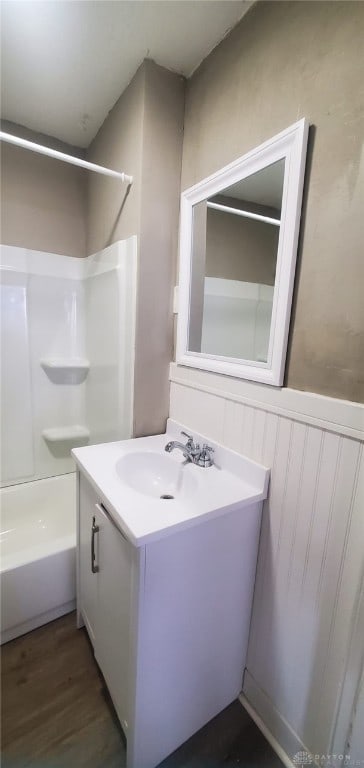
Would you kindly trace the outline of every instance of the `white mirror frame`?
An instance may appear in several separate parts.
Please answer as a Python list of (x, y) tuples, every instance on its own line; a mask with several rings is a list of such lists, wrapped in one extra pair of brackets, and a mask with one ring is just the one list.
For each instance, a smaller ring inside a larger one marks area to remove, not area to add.
[[(178, 364), (277, 386), (283, 384), (298, 241), (309, 124), (306, 119), (302, 119), (274, 137), (182, 193), (181, 198), (180, 233), (180, 261), (176, 360)], [(279, 238), (268, 355), (266, 363), (188, 351), (192, 260), (193, 206), (221, 192), (226, 188), (276, 162), (285, 159), (285, 166)]]

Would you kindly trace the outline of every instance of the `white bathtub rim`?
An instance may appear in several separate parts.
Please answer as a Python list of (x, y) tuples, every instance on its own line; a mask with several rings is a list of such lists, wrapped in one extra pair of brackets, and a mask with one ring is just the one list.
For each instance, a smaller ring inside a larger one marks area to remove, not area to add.
[[(1, 533), (0, 562), (0, 574), (58, 553), (76, 546), (76, 473), (69, 473), (65, 475), (58, 475), (40, 480), (35, 480), (25, 484), (8, 486), (0, 490)], [(42, 523), (43, 530), (39, 530), (39, 523)]]
[(76, 549), (76, 533), (74, 533), (51, 541), (47, 541), (20, 551), (8, 554), (2, 557), (0, 564), (0, 574), (6, 573), (12, 571), (39, 560), (45, 560), (52, 557), (56, 554), (70, 550)]
[(60, 478), (67, 478), (71, 475), (76, 476), (76, 466), (74, 462), (74, 468), (69, 470), (66, 472), (56, 472), (53, 474), (47, 474), (38, 476), (34, 478), (34, 476), (28, 477), (22, 476), (13, 480), (9, 481), (0, 479), (0, 490), (4, 491), (8, 490), (15, 489), (19, 486), (30, 486), (37, 483), (45, 481), (51, 481)]
[(7, 642), (49, 622), (74, 609), (75, 605), (75, 574), (77, 486), (75, 473), (68, 473), (2, 489), (0, 493), (2, 499), (1, 520), (3, 530), (1, 552), (0, 578), (2, 598), (1, 605), (1, 642)]

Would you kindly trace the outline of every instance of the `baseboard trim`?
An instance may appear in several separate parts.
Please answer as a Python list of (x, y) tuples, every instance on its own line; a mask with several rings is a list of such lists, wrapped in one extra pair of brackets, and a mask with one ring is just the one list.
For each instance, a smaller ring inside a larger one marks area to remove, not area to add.
[(241, 704), (255, 723), (283, 764), (287, 768), (297, 768), (289, 756), (281, 746), (267, 727), (258, 713), (249, 702), (243, 692), (241, 693), (238, 698)]
[(315, 766), (319, 765), (315, 760), (313, 755), (297, 734), (283, 716), (275, 707), (272, 701), (260, 687), (249, 671), (245, 669), (244, 676), (243, 689), (240, 700), (243, 705), (247, 710), (282, 761), (289, 768), (296, 768), (294, 761), (294, 757), (302, 753), (306, 753), (310, 760), (310, 765)]

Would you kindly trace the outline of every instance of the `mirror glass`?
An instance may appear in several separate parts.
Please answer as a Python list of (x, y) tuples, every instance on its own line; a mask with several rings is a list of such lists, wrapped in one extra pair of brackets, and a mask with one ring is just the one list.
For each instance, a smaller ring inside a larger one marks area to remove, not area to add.
[(285, 165), (285, 160), (281, 159), (192, 206), (192, 249), (188, 339), (188, 350), (193, 353), (249, 360), (263, 364), (267, 362), (275, 281)]
[(309, 123), (303, 118), (297, 122), (186, 190), (181, 194), (180, 251), (176, 361), (179, 365), (277, 386), (283, 385), (300, 222)]

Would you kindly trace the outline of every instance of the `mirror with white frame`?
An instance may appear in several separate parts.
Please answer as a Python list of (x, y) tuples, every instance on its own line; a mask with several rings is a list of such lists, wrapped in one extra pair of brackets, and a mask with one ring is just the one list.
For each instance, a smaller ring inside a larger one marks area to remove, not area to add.
[(181, 197), (181, 220), (179, 306), (177, 346), (177, 363), (216, 372), (280, 386), (283, 381), (299, 228), (308, 128), (307, 120), (302, 120), (283, 132), (183, 193)]

